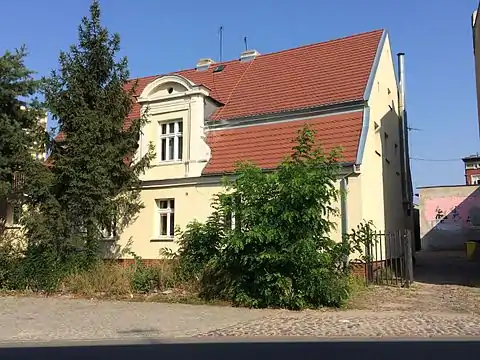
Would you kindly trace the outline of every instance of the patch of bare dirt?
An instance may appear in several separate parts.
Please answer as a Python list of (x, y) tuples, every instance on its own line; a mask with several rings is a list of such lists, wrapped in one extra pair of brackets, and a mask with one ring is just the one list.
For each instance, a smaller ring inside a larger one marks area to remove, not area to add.
[(442, 311), (440, 312), (473, 313), (480, 314), (480, 288), (470, 287), (458, 285), (443, 285), (419, 283), (415, 283), (409, 288), (404, 288), (385, 286), (370, 286), (359, 292), (352, 298), (348, 305), (349, 309), (357, 309), (377, 311), (406, 311), (429, 312)]

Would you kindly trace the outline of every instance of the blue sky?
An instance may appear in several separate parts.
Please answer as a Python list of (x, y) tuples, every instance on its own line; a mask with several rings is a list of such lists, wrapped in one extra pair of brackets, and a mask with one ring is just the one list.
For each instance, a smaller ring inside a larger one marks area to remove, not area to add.
[[(410, 132), (412, 158), (453, 161), (424, 161), (412, 160), (414, 186), (442, 184), (460, 184), (464, 182), (462, 156), (480, 151), (477, 118), (470, 15), (477, 5), (477, 0), (438, 1), (434, 0), (338, 0), (334, 1), (302, 0), (282, 0), (202, 1), (184, 0), (180, 2), (153, 0), (122, 1), (116, 0), (101, 0), (104, 22), (111, 31), (120, 33), (122, 41), (122, 55), (128, 55), (132, 77), (156, 74), (193, 67), (200, 57), (218, 58), (218, 28), (224, 26), (224, 60), (236, 58), (243, 49), (243, 37), (247, 35), (249, 47), (266, 53), (384, 27), (389, 31), (394, 52), (406, 52), (407, 102), (410, 126), (422, 130)], [(47, 75), (52, 68), (56, 67), (59, 51), (76, 42), (77, 28), (81, 17), (88, 13), (90, 0), (21, 0), (2, 3), (2, 13), (16, 15), (3, 17), (0, 23), (0, 52), (26, 44), (30, 53), (26, 64), (42, 75)]]

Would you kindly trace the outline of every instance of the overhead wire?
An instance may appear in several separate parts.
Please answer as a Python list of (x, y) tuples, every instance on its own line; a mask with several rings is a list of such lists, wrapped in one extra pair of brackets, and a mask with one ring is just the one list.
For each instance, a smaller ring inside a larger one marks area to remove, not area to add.
[(410, 160), (418, 161), (431, 162), (455, 162), (463, 160), (460, 158), (453, 159), (455, 158), (447, 159), (433, 159), (414, 157), (410, 157)]

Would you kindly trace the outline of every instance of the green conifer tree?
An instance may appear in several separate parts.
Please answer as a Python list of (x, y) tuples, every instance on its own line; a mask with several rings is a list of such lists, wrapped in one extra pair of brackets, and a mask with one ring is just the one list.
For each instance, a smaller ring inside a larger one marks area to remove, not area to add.
[(27, 174), (34, 173), (35, 162), (33, 155), (41, 149), (43, 143), (44, 129), (38, 121), (46, 115), (40, 103), (35, 96), (41, 87), (41, 81), (33, 78), (34, 72), (26, 67), (24, 60), (27, 55), (26, 48), (22, 47), (14, 52), (7, 51), (0, 58), (0, 205), (3, 204), (4, 210), (7, 201), (11, 204), (21, 205), (22, 196), (25, 192), (25, 180)]
[(134, 159), (138, 145), (140, 130), (146, 121), (145, 117), (130, 120), (129, 125), (125, 123), (134, 103), (135, 84), (130, 87), (127, 58), (117, 59), (120, 43), (119, 35), (110, 33), (101, 23), (99, 2), (94, 0), (90, 8), (90, 16), (82, 19), (78, 33), (78, 43), (72, 46), (68, 52), (61, 52), (59, 59), (60, 67), (46, 82), (45, 98), (47, 106), (57, 121), (62, 140), (56, 141), (52, 147), (51, 161), (54, 180), (50, 191), (56, 201), (44, 202), (44, 211), (56, 214), (56, 222), (45, 218), (51, 228), (50, 232), (57, 231), (53, 241), (63, 254), (72, 248), (85, 250), (90, 257), (97, 257), (101, 237), (106, 234), (116, 236), (135, 216), (142, 207), (139, 197), (140, 174), (147, 168), (152, 155), (152, 150), (141, 158)]

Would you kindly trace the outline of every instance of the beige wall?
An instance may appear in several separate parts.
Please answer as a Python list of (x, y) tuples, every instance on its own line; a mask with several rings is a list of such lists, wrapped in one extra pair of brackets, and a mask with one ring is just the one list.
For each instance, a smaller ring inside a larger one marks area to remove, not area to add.
[(373, 221), (378, 230), (394, 231), (404, 227), (403, 218), (400, 165), (401, 158), (400, 153), (399, 120), (397, 113), (397, 106), (398, 98), (395, 71), (389, 39), (387, 35), (383, 48), (380, 51), (377, 73), (375, 75), (368, 105), (370, 109), (370, 123), (361, 166), (361, 199), (363, 219)]
[(211, 214), (212, 210), (210, 204), (214, 194), (220, 192), (223, 188), (219, 185), (211, 184), (201, 185), (156, 187), (153, 187), (142, 190), (141, 199), (145, 207), (139, 214), (137, 218), (125, 231), (122, 235), (118, 245), (123, 247), (130, 239), (133, 241), (131, 250), (143, 258), (150, 259), (159, 258), (159, 253), (162, 248), (168, 248), (175, 251), (178, 249), (178, 245), (170, 239), (160, 237), (158, 228), (159, 220), (159, 216), (156, 200), (161, 199), (175, 199), (175, 224), (184, 229), (187, 224), (195, 219), (203, 221)]
[[(169, 186), (145, 188), (141, 195), (145, 207), (139, 214), (137, 218), (125, 231), (121, 236), (118, 246), (122, 248), (130, 241), (131, 250), (138, 255), (146, 259), (155, 259), (160, 257), (160, 249), (166, 248), (176, 251), (179, 245), (172, 238), (162, 238), (158, 236), (159, 213), (156, 200), (163, 199), (175, 199), (175, 224), (184, 230), (187, 224), (194, 220), (205, 221), (212, 211), (211, 202), (214, 195), (224, 190), (219, 184), (203, 184), (197, 183), (184, 186), (173, 185)], [(356, 227), (361, 220), (360, 181), (359, 175), (355, 175), (348, 178), (347, 205), (347, 218), (350, 224), (350, 228)], [(332, 238), (339, 242), (342, 238), (341, 213), (331, 219), (337, 223), (337, 227), (332, 233)], [(332, 205), (340, 211), (340, 200)], [(336, 182), (336, 189), (340, 189), (340, 181)]]

